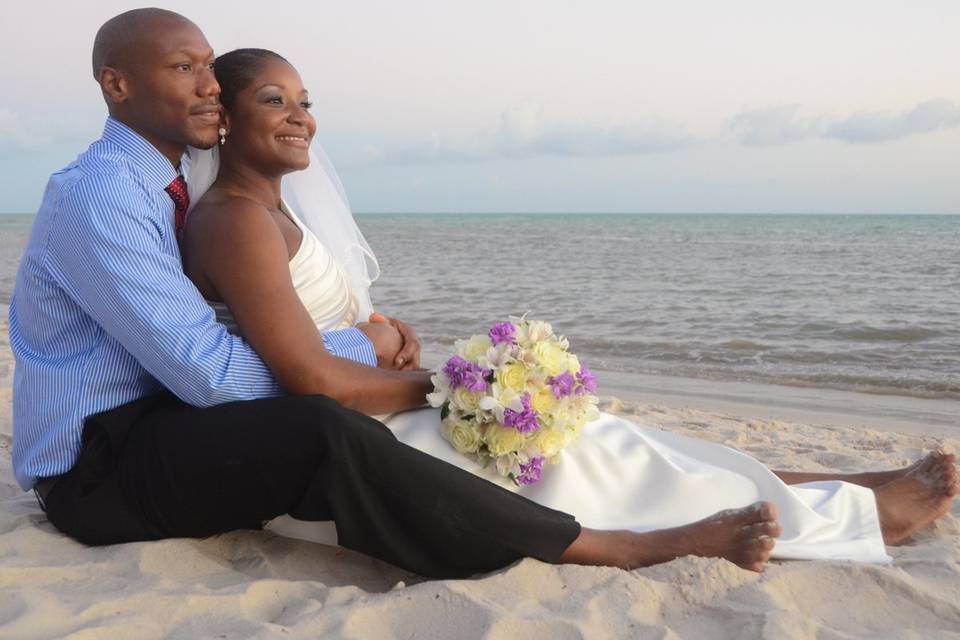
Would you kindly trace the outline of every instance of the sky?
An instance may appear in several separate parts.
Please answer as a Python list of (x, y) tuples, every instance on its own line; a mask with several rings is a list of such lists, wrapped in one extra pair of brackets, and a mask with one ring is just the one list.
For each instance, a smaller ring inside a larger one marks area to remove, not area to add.
[[(544, 0), (467, 2), (461, 0), (220, 2), (196, 0), (161, 4), (196, 21), (218, 53), (246, 45), (274, 49), (295, 64), (310, 91), (318, 126), (317, 139), (336, 164), (356, 212), (960, 213), (960, 1), (893, 1), (884, 0), (675, 2)], [(110, 0), (71, 4), (41, 0), (6, 4), (0, 31), (0, 173), (0, 212), (32, 212), (38, 207), (48, 175), (70, 161), (101, 133), (106, 110), (90, 69), (90, 52), (96, 28), (113, 15), (142, 5)]]

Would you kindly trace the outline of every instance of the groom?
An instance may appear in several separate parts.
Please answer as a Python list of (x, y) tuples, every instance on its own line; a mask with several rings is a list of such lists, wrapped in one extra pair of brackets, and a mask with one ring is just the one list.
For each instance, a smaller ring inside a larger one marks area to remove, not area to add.
[[(242, 339), (227, 333), (181, 270), (174, 225), (185, 213), (190, 195), (178, 165), (187, 145), (209, 149), (217, 140), (220, 89), (212, 72), (213, 53), (199, 28), (180, 15), (156, 8), (124, 12), (103, 25), (95, 40), (92, 66), (110, 113), (102, 137), (72, 163), (51, 177), (20, 266), (10, 309), (10, 338), (16, 361), (14, 384), (14, 471), (22, 489), (34, 489), (54, 526), (78, 540), (92, 545), (175, 537), (203, 537), (240, 528), (260, 528), (263, 522), (285, 513), (307, 520), (335, 520), (341, 544), (426, 576), (457, 577), (497, 569), (527, 555), (556, 563), (582, 531), (572, 516), (547, 509), (398, 442), (383, 425), (326, 396), (363, 408), (366, 396), (398, 397), (415, 407), (431, 388), (426, 372), (377, 369), (372, 343), (355, 328), (323, 336), (331, 354), (304, 375), (312, 394), (286, 397), (260, 358)], [(416, 344), (402, 323), (395, 323), (407, 336), (406, 357), (416, 356)], [(370, 381), (368, 390), (349, 385), (358, 372)], [(335, 381), (326, 373), (334, 362), (342, 374)]]

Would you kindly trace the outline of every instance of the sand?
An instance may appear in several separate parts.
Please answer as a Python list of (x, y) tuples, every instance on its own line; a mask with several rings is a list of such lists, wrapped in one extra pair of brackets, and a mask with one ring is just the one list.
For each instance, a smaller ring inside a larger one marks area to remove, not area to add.
[[(764, 574), (749, 573), (723, 560), (687, 557), (659, 566), (627, 572), (617, 569), (550, 565), (527, 559), (497, 572), (467, 580), (427, 581), (391, 566), (345, 550), (279, 537), (267, 532), (236, 532), (203, 540), (180, 539), (88, 549), (58, 533), (46, 519), (31, 494), (23, 494), (14, 481), (10, 461), (12, 365), (4, 311), (0, 329), (0, 637), (7, 638), (456, 638), (743, 638), (960, 638), (960, 499), (949, 514), (906, 545), (889, 549), (895, 560), (889, 567), (832, 562), (772, 562)], [(960, 438), (949, 433), (916, 433), (750, 417), (679, 403), (633, 402), (606, 397), (602, 408), (664, 429), (723, 443), (747, 452), (774, 467), (790, 470), (873, 470), (905, 465), (935, 446), (960, 450)]]

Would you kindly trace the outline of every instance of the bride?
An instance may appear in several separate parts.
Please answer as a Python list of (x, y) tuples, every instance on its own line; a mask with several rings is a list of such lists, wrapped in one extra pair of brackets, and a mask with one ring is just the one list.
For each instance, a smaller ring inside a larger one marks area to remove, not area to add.
[[(440, 435), (438, 410), (422, 408), (430, 374), (418, 368), (418, 345), (409, 326), (371, 313), (368, 272), (376, 262), (352, 220), (340, 183), (325, 157), (311, 159), (310, 143), (316, 129), (307, 94), (295, 69), (278, 54), (258, 49), (241, 49), (218, 57), (215, 67), (224, 109), (219, 162), (207, 152), (191, 152), (187, 166), (194, 203), (181, 238), (184, 270), (215, 310), (220, 321), (244, 336), (259, 353), (288, 393), (298, 393), (307, 378), (344, 405), (371, 415), (392, 413), (384, 422), (402, 442), (509, 488), (534, 501), (574, 515), (584, 528), (560, 561), (633, 567), (653, 564), (689, 554), (728, 559), (748, 569), (761, 570), (769, 557), (890, 562), (884, 544), (898, 544), (947, 512), (958, 488), (953, 456), (936, 451), (906, 469), (846, 475), (775, 472), (746, 455), (723, 446), (656, 430), (605, 414), (585, 427), (579, 440), (560, 454), (560, 464), (549, 466), (539, 484), (517, 487), (458, 453)], [(388, 378), (342, 359), (320, 372), (315, 365), (325, 347), (320, 331), (354, 327), (369, 337), (381, 368), (403, 370)], [(331, 523), (304, 523), (285, 518), (271, 526), (286, 535), (334, 543)]]

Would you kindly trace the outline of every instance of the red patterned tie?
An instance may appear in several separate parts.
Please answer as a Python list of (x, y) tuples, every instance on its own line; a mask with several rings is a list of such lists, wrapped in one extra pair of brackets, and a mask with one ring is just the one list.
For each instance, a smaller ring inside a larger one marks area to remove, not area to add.
[(187, 185), (182, 175), (178, 175), (165, 190), (173, 201), (175, 205), (175, 232), (179, 238), (184, 228), (187, 209), (189, 205), (189, 197), (187, 189)]

